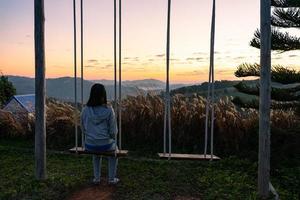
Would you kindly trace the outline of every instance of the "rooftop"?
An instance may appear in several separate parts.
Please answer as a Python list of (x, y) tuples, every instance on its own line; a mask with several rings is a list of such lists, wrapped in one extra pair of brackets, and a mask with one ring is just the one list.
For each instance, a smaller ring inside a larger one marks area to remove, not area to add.
[(22, 107), (23, 107), (30, 113), (36, 112), (35, 111), (35, 94), (29, 94), (25, 95), (15, 95), (12, 97), (22, 105)]

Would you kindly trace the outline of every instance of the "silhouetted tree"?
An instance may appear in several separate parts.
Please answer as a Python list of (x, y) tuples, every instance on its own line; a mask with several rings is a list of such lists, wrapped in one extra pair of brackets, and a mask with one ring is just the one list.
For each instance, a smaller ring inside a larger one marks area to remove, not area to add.
[[(272, 32), (272, 50), (286, 51), (295, 50), (300, 50), (300, 38), (295, 36), (290, 35), (288, 32), (280, 32), (279, 28), (283, 29), (291, 28), (295, 28), (300, 29), (300, 0), (272, 0), (273, 12), (271, 21), (273, 29)], [(260, 48), (260, 32), (256, 30), (254, 37), (250, 43), (252, 47)]]
[(16, 94), (16, 90), (12, 83), (8, 80), (8, 78), (3, 75), (1, 75), (0, 80), (0, 106), (1, 106), (7, 101), (14, 95)]

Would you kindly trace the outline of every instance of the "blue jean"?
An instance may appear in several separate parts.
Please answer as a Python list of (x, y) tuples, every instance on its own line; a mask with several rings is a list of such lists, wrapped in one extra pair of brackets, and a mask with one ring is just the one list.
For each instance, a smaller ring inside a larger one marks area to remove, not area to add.
[[(109, 181), (113, 181), (116, 176), (117, 167), (118, 161), (117, 157), (113, 156), (109, 157), (108, 158), (108, 175)], [(94, 180), (96, 182), (100, 181), (101, 172), (102, 156), (94, 155), (93, 155), (93, 162)], [(101, 151), (112, 151), (116, 149), (117, 147), (115, 143), (111, 144), (113, 145), (108, 145), (96, 147), (97, 150), (101, 149)], [(91, 149), (91, 147), (86, 145), (86, 149), (89, 150), (95, 151), (95, 148)]]

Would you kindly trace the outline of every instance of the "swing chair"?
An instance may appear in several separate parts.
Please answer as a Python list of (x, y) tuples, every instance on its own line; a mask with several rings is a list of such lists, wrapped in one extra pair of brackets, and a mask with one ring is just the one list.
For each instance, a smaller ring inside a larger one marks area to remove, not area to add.
[[(118, 124), (119, 132), (116, 138), (116, 142), (118, 149), (111, 151), (89, 151), (85, 150), (84, 145), (85, 147), (85, 142), (84, 133), (81, 134), (82, 143), (81, 141), (82, 146), (80, 148), (78, 145), (78, 123), (76, 117), (74, 122), (75, 124), (75, 147), (68, 150), (70, 153), (81, 154), (91, 154), (105, 156), (125, 157), (129, 154), (127, 150), (122, 150), (122, 131), (121, 127), (122, 123), (121, 117), (122, 115), (121, 108), (122, 110), (121, 104), (122, 96), (121, 98), (122, 88), (122, 75), (121, 66), (122, 68), (121, 57), (122, 56), (121, 51), (121, 0), (119, 0), (119, 64), (119, 97), (117, 100), (117, 39), (117, 0), (114, 0), (114, 110), (118, 112)], [(74, 25), (73, 23), (74, 29), (74, 90), (75, 110), (75, 114), (78, 109), (77, 98), (77, 49), (76, 51), (77, 45), (77, 40), (76, 33), (77, 29), (76, 24), (76, 0), (73, 0), (73, 19)], [(81, 107), (83, 107), (83, 0), (81, 0), (80, 6), (81, 42), (81, 101)]]
[[(158, 153), (158, 156), (162, 159), (167, 159), (190, 160), (211, 160), (209, 161), (217, 160), (221, 159), (213, 154), (214, 126), (214, 105), (215, 101), (214, 96), (214, 50), (215, 30), (215, 12), (216, 8), (215, 4), (215, 0), (213, 0), (212, 18), (211, 27), (210, 59), (209, 78), (207, 101), (206, 108), (205, 134), (205, 139), (204, 154), (182, 154), (172, 153), (172, 141), (171, 118), (171, 102), (169, 82), (169, 77), (170, 55), (170, 27), (171, 5), (171, 0), (168, 0), (168, 6), (167, 29), (167, 37), (166, 60), (166, 84), (165, 101), (164, 124), (163, 140), (164, 146), (164, 153)], [(207, 153), (208, 140), (209, 124), (209, 115), (210, 117), (210, 154)], [(167, 136), (168, 131), (168, 153), (166, 149), (167, 143), (166, 138)]]

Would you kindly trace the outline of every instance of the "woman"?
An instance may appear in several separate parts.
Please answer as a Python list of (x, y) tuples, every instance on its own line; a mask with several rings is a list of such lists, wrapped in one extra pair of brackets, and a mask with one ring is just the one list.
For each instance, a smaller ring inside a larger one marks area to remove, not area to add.
[[(111, 151), (116, 150), (117, 147), (115, 141), (118, 132), (117, 125), (114, 112), (112, 107), (107, 105), (107, 97), (105, 87), (101, 84), (94, 84), (91, 89), (89, 99), (87, 103), (86, 107), (83, 108), (81, 115), (81, 124), (82, 130), (85, 135), (85, 146), (86, 150), (91, 151)], [(108, 158), (109, 180), (108, 180), (110, 184), (115, 184), (119, 182), (119, 178), (116, 178), (117, 163), (118, 161), (116, 157), (113, 156)], [(100, 183), (101, 168), (102, 156), (93, 155), (93, 159), (94, 177), (93, 181), (96, 185)]]

